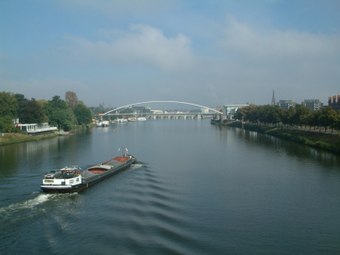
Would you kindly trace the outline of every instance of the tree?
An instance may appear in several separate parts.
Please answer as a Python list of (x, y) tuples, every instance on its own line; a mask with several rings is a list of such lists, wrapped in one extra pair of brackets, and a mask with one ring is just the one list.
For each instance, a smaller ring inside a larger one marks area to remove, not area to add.
[(277, 106), (267, 105), (263, 105), (265, 106), (259, 106), (257, 110), (257, 119), (262, 122), (268, 123), (275, 124), (281, 121), (281, 111), (279, 107)]
[(33, 98), (32, 99), (32, 100), (27, 101), (24, 109), (22, 110), (21, 115), (22, 115), (20, 120), (22, 124), (23, 123), (41, 123), (45, 121), (46, 121), (46, 116), (40, 103)]
[(11, 132), (15, 130), (13, 120), (16, 116), (17, 118), (17, 106), (18, 108), (16, 97), (10, 93), (4, 92), (0, 92), (0, 131), (3, 132)]
[(71, 130), (74, 125), (76, 124), (76, 120), (74, 115), (71, 109), (65, 109), (67, 110), (59, 109), (55, 109), (52, 113), (50, 117), (50, 123), (51, 123), (58, 126), (59, 127), (64, 130), (67, 131)]
[(17, 117), (17, 113), (18, 105), (15, 96), (10, 93), (6, 92), (0, 92), (0, 116), (6, 116), (13, 117), (11, 118)]
[(78, 99), (76, 93), (71, 91), (67, 91), (65, 94), (65, 100), (68, 106), (72, 108), (70, 109), (74, 109), (77, 105), (78, 103)]
[(26, 106), (28, 101), (23, 94), (15, 94), (15, 99), (16, 97), (18, 107), (17, 110), (17, 117), (18, 117), (20, 122), (23, 123), (25, 122), (25, 113)]
[(335, 129), (340, 130), (340, 111), (337, 111), (337, 117), (336, 121), (334, 125)]
[(91, 123), (92, 119), (92, 115), (90, 109), (86, 107), (84, 103), (80, 102), (75, 106), (74, 111), (74, 113), (76, 118), (79, 125), (85, 125)]
[(328, 127), (334, 128), (336, 126), (337, 118), (337, 112), (333, 109), (330, 107), (324, 107), (321, 111), (321, 112), (319, 120), (320, 126), (324, 127), (326, 132)]
[(45, 111), (49, 121), (52, 125), (56, 125), (66, 131), (71, 130), (73, 125), (76, 125), (76, 119), (74, 114), (71, 108), (67, 106), (67, 103), (58, 96), (53, 96), (52, 100), (48, 101), (45, 107)]
[(295, 107), (291, 107), (287, 110), (282, 110), (282, 123), (286, 124), (287, 125), (291, 125), (296, 124), (296, 119), (295, 119), (297, 115), (296, 116), (296, 111)]
[(321, 111), (319, 110), (317, 111), (315, 111), (310, 114), (308, 121), (308, 125), (312, 126), (316, 127), (314, 126), (320, 127), (320, 122), (319, 120), (321, 116)]
[(310, 117), (310, 110), (306, 107), (302, 105), (297, 105), (293, 108), (294, 107), (290, 108), (295, 110), (292, 111), (292, 115), (290, 117), (290, 121), (292, 124), (299, 125), (307, 125), (309, 121), (308, 120)]
[(13, 119), (9, 116), (1, 116), (0, 114), (0, 132), (12, 132), (16, 131), (13, 121)]
[(258, 106), (252, 105), (251, 105), (238, 109), (237, 113), (235, 115), (235, 119), (249, 121), (253, 122), (258, 121), (257, 110), (258, 112)]

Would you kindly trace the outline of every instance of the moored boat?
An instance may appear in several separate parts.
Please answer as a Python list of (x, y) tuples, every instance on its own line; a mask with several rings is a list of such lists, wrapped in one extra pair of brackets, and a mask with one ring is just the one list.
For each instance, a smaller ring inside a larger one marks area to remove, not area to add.
[(45, 175), (43, 179), (40, 187), (44, 192), (49, 193), (64, 193), (79, 192), (109, 177), (122, 170), (127, 168), (137, 161), (135, 157), (124, 152), (125, 153), (121, 156), (114, 157), (107, 161), (90, 167), (83, 171), (78, 167), (66, 167), (56, 170), (54, 170)]

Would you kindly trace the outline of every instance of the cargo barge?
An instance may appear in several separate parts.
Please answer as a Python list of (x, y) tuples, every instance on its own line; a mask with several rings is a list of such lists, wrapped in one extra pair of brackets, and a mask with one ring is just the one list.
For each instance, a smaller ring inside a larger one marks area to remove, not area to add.
[(111, 159), (107, 161), (90, 167), (85, 170), (82, 170), (78, 167), (66, 167), (56, 170), (51, 171), (43, 177), (42, 183), (40, 187), (43, 192), (50, 193), (67, 193), (78, 192), (82, 191), (107, 178), (129, 167), (136, 162), (136, 158), (134, 156), (126, 154), (121, 155), (123, 156), (118, 156)]

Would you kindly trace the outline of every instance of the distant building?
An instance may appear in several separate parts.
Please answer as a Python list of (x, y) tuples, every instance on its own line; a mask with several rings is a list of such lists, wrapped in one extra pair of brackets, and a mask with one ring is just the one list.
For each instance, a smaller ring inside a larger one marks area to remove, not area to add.
[(330, 96), (328, 102), (328, 106), (329, 106), (336, 110), (340, 110), (340, 94), (336, 94), (338, 95)]
[(201, 111), (201, 113), (206, 114), (210, 113), (209, 112), (209, 108), (202, 108)]
[(151, 110), (151, 113), (154, 114), (162, 114), (165, 112), (162, 110)]
[(233, 120), (234, 118), (234, 116), (239, 108), (242, 108), (250, 105), (246, 104), (230, 104), (228, 105), (223, 105), (222, 108), (223, 112), (227, 119)]
[(323, 105), (321, 101), (318, 99), (307, 99), (303, 101), (302, 104), (303, 105), (309, 109), (313, 111), (319, 110), (321, 109)]
[(283, 109), (287, 110), (292, 107), (293, 107), (297, 104), (291, 100), (279, 100), (278, 105), (281, 109)]

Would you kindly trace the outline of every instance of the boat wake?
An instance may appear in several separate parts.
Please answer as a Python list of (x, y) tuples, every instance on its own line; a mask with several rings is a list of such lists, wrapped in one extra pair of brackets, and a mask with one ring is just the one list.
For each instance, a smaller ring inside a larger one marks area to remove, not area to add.
[(55, 201), (65, 200), (65, 197), (69, 198), (73, 198), (78, 195), (77, 193), (61, 194), (53, 194), (35, 193), (32, 198), (22, 201), (11, 204), (0, 208), (0, 226), (3, 225), (17, 224), (20, 222), (26, 222), (34, 218), (39, 215), (46, 213), (49, 207), (47, 203)]
[(3, 216), (7, 214), (11, 214), (27, 209), (31, 209), (39, 205), (44, 203), (50, 199), (52, 195), (50, 194), (41, 194), (39, 193), (36, 197), (23, 201), (19, 202), (0, 208), (0, 216)]
[(143, 167), (143, 164), (139, 162), (140, 163), (135, 163), (130, 166), (131, 169), (137, 169)]

